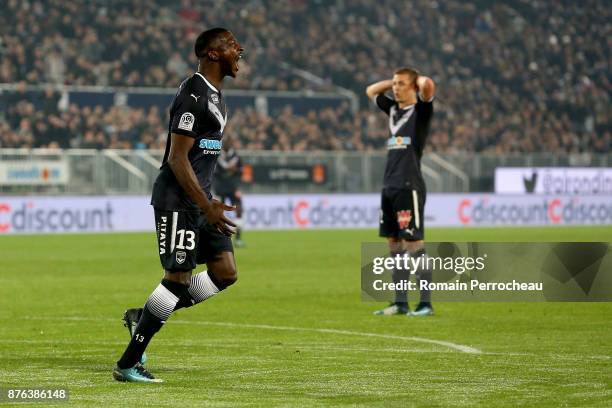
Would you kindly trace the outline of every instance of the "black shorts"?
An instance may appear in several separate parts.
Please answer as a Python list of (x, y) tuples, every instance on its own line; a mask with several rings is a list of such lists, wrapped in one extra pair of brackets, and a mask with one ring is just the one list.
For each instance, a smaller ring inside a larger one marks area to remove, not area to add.
[(395, 237), (404, 239), (408, 241), (416, 241), (424, 239), (424, 210), (426, 195), (424, 191), (405, 189), (383, 188), (381, 195), (381, 206), (379, 235), (382, 237)]
[(241, 192), (236, 188), (234, 189), (222, 189), (215, 191), (220, 201), (225, 203), (229, 201), (230, 205), (236, 205), (240, 202), (241, 198)]
[(157, 235), (158, 250), (162, 267), (169, 272), (188, 271), (193, 270), (197, 264), (203, 264), (216, 259), (221, 252), (234, 252), (231, 239), (218, 231), (214, 227), (207, 223), (205, 218), (200, 212), (180, 211), (173, 211), (154, 209)]

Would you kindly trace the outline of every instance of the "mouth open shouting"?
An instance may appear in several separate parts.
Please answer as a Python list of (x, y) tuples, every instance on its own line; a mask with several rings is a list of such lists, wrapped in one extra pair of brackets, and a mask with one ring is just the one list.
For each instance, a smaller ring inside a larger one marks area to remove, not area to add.
[(237, 56), (234, 60), (232, 64), (232, 71), (234, 75), (235, 76), (239, 70), (240, 66), (239, 67), (239, 62), (243, 57), (243, 53), (244, 52), (240, 51)]

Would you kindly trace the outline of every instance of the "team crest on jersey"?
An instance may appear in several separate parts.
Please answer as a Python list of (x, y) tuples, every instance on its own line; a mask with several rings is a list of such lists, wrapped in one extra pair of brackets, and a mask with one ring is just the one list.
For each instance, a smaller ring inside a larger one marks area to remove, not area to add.
[(182, 264), (185, 262), (186, 258), (186, 252), (184, 251), (177, 251), (176, 254), (176, 261), (178, 264)]
[(192, 131), (194, 123), (194, 115), (188, 112), (184, 112), (181, 117), (179, 121), (178, 128), (181, 129), (185, 130)]
[(411, 210), (402, 210), (397, 212), (397, 221), (400, 229), (407, 229), (410, 222), (412, 218)]
[(212, 95), (211, 93), (211, 101), (216, 104), (220, 103), (219, 102), (219, 98), (218, 95), (213, 93)]

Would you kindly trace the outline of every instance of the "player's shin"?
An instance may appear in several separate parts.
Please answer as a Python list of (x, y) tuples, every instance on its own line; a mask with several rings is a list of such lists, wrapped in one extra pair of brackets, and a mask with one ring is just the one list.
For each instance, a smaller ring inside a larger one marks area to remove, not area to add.
[(419, 264), (419, 268), (416, 270), (416, 274), (418, 283), (418, 287), (420, 288), (420, 301), (419, 306), (417, 309), (423, 306), (431, 304), (431, 292), (429, 286), (432, 280), (432, 271), (429, 267), (427, 258), (426, 250), (423, 248), (418, 250), (411, 255), (415, 259), (422, 259)]
[(164, 279), (151, 294), (146, 302), (140, 319), (128, 346), (117, 364), (119, 368), (124, 369), (133, 367), (140, 359), (146, 348), (153, 337), (161, 328), (171, 314), (180, 298), (185, 296), (187, 292), (187, 286), (179, 283)]
[[(406, 286), (400, 284), (410, 279), (410, 271), (404, 268), (394, 268), (392, 274), (392, 278), (397, 287)], [(401, 307), (408, 308), (407, 290), (400, 290), (396, 289), (395, 294), (395, 304)], [(394, 258), (398, 257), (403, 257), (406, 251), (402, 250), (403, 251), (391, 251), (391, 256)]]

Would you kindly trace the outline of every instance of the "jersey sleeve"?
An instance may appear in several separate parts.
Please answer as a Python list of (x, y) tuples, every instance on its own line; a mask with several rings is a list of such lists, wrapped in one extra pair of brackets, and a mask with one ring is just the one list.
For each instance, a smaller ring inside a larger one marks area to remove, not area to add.
[(433, 101), (435, 98), (435, 96), (432, 96), (430, 100), (425, 100), (423, 96), (422, 96), (420, 92), (417, 92), (417, 96), (418, 100), (423, 102), (424, 103), (433, 103)]
[(421, 157), (425, 144), (427, 136), (429, 132), (431, 121), (433, 114), (433, 99), (428, 102), (422, 101), (420, 94), (417, 97), (417, 102), (415, 109), (417, 113), (416, 128), (416, 132), (414, 144), (418, 156)]
[(197, 129), (201, 125), (197, 122), (201, 120), (205, 111), (205, 106), (200, 96), (196, 99), (189, 91), (182, 91), (178, 96), (179, 100), (171, 122), (171, 132), (195, 138), (199, 135)]
[(433, 114), (433, 103), (434, 97), (429, 101), (424, 101), (419, 93), (417, 96), (417, 100), (416, 109), (419, 113), (419, 117), (425, 121), (429, 121)]
[(375, 102), (378, 107), (378, 108), (385, 112), (388, 116), (389, 115), (391, 107), (396, 103), (394, 100), (388, 97), (382, 93), (381, 93), (376, 96)]

